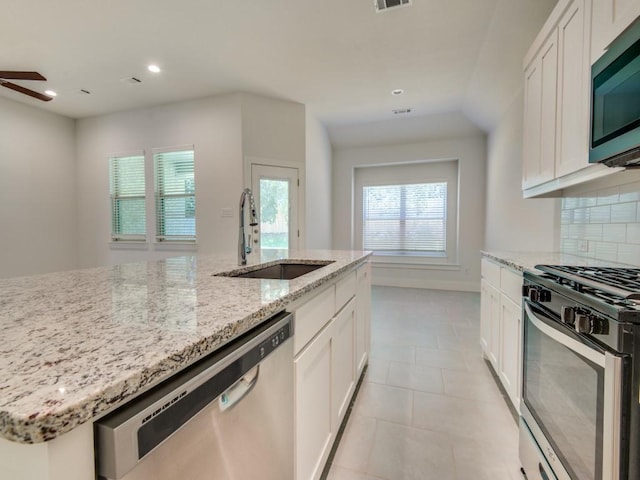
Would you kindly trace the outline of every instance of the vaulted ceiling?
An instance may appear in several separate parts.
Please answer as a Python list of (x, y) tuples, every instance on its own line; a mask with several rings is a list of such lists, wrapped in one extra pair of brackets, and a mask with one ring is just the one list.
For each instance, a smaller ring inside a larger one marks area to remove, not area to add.
[[(22, 81), (18, 84), (41, 91), (52, 88), (59, 95), (47, 104), (3, 88), (0, 95), (74, 118), (231, 92), (246, 91), (303, 103), (335, 134), (341, 127), (358, 129), (358, 125), (394, 121), (393, 108), (412, 108), (403, 124), (421, 126), (425, 117), (437, 115), (456, 125), (455, 117), (469, 120), (464, 127), (490, 130), (522, 85), (521, 58), (557, 0), (412, 0), (412, 5), (377, 13), (371, 0), (180, 0), (59, 0), (55, 1), (23, 0), (5, 3), (0, 20), (0, 70), (37, 70), (47, 78), (47, 82)], [(153, 62), (163, 70), (155, 75), (146, 69)], [(404, 89), (404, 95), (391, 96), (392, 89)], [(133, 76), (143, 81), (135, 84), (125, 81)]]

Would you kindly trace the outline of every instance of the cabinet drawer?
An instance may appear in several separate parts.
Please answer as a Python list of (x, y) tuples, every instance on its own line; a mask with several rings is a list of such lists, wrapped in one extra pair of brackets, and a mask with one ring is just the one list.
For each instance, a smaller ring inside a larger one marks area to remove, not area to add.
[(335, 286), (331, 286), (298, 308), (295, 313), (294, 355), (296, 354), (330, 321), (334, 314), (335, 310)]
[(354, 271), (346, 276), (346, 277), (337, 282), (336, 286), (335, 301), (335, 312), (339, 311), (356, 293), (356, 272)]
[(512, 271), (506, 268), (501, 268), (500, 277), (500, 287), (504, 294), (505, 294), (518, 305), (520, 305), (522, 301), (522, 290), (523, 278), (521, 274)]
[(486, 259), (482, 259), (481, 264), (481, 273), (483, 278), (489, 283), (496, 287), (500, 287), (500, 271), (501, 267), (497, 264), (490, 261)]

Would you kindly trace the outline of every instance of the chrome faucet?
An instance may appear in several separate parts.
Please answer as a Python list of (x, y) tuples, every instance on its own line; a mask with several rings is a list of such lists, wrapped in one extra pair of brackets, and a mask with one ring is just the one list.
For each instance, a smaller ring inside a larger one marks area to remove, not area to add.
[(258, 218), (254, 198), (252, 192), (249, 188), (245, 188), (241, 195), (239, 205), (239, 229), (238, 252), (238, 265), (246, 265), (247, 261), (247, 254), (251, 253), (252, 249), (251, 244), (251, 233), (249, 233), (248, 242), (246, 241), (245, 232), (245, 218), (244, 209), (247, 196), (249, 200), (250, 227), (258, 226)]

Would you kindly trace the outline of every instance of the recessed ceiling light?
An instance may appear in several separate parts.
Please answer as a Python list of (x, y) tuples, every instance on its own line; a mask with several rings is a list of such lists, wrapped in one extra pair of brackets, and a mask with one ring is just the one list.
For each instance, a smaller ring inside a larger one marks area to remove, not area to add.
[(148, 70), (154, 73), (158, 73), (162, 70), (156, 65), (149, 65), (148, 68)]
[(391, 94), (395, 96), (401, 95), (405, 92), (404, 91), (403, 89), (396, 89), (392, 90)]
[(50, 90), (45, 90), (45, 94), (52, 97), (56, 97), (57, 95), (58, 94), (54, 91)]

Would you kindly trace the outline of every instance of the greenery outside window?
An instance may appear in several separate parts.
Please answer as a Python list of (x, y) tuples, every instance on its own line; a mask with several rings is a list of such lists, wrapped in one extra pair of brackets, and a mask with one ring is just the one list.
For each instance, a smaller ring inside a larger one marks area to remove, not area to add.
[(111, 210), (112, 217), (111, 228), (111, 237), (113, 241), (146, 241), (145, 171), (145, 159), (143, 154), (124, 156), (114, 156), (109, 159), (109, 167)]
[(168, 150), (154, 150), (155, 179), (156, 221), (156, 240), (160, 242), (180, 241), (195, 242), (196, 238), (196, 189), (194, 171), (194, 150), (190, 149)]

